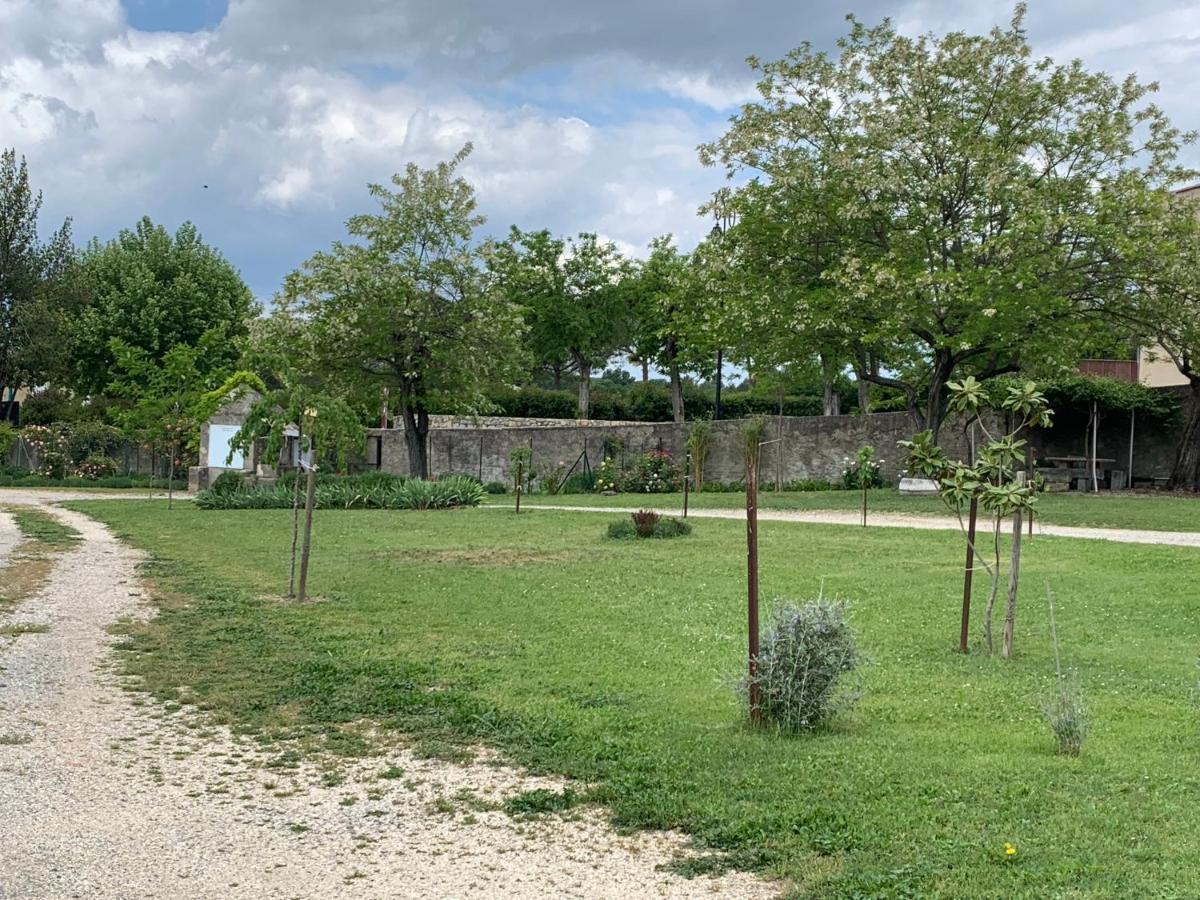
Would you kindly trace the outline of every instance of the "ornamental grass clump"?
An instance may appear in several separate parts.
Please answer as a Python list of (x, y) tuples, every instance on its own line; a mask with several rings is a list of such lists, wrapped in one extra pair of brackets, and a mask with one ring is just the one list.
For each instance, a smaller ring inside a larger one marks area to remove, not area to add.
[[(857, 674), (862, 660), (854, 634), (846, 618), (846, 604), (819, 598), (802, 604), (786, 603), (774, 609), (761, 640), (754, 679), (759, 688), (761, 720), (785, 731), (810, 731), (852, 707), (861, 695), (861, 681)], [(749, 702), (751, 677), (747, 675), (742, 680), (740, 693), (744, 702)]]
[(1089, 719), (1081, 687), (1074, 673), (1068, 676), (1058, 678), (1055, 692), (1042, 703), (1042, 710), (1055, 738), (1059, 755), (1076, 756), (1080, 754), (1088, 731)]

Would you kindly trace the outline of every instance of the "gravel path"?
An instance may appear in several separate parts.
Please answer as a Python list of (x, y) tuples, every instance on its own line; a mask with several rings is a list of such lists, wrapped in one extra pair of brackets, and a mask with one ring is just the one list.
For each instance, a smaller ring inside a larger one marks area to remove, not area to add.
[[(1181, 532), (1065, 526), (1045, 524), (1035, 520), (1034, 534), (1050, 536), (1144, 544), (1200, 547), (1200, 532)], [(859, 512), (824, 511), (819, 510), (805, 511), (768, 510), (759, 508), (758, 515), (759, 521), (780, 521), (835, 525), (861, 526), (861, 517)], [(959, 530), (958, 520), (946, 517), (872, 512), (867, 516), (870, 527), (903, 528), (926, 530)], [(556, 505), (541, 503), (527, 506), (526, 510), (546, 510), (586, 512), (630, 513), (641, 509), (650, 508), (662, 515), (679, 516), (679, 508)], [(744, 520), (745, 514), (743, 509), (689, 509), (689, 518), (714, 518)], [(495, 506), (487, 508), (506, 509), (510, 507)]]
[[(60, 554), (46, 584), (13, 614), (21, 621), (49, 624), (48, 632), (19, 635), (0, 646), (0, 898), (201, 898), (686, 897), (767, 898), (780, 889), (744, 874), (687, 880), (659, 869), (683, 852), (684, 837), (669, 832), (618, 836), (595, 809), (521, 822), (493, 808), (501, 799), (535, 787), (561, 789), (563, 783), (529, 776), (483, 754), (469, 766), (419, 759), (402, 749), (330, 770), (317, 761), (280, 769), (259, 746), (125, 690), (107, 664), (111, 640), (105, 629), (120, 618), (150, 612), (136, 570), (140, 555), (119, 543), (105, 527), (76, 512), (44, 507), (84, 535), (81, 544)], [(11, 518), (0, 515), (0, 555), (13, 544)]]

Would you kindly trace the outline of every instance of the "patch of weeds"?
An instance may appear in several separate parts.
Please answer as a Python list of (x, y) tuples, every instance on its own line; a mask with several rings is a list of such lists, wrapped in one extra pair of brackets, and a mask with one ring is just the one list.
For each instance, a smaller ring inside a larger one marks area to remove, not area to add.
[(339, 802), (339, 806), (346, 807), (354, 806), (360, 799), (355, 795), (349, 794), (344, 796)]
[(435, 738), (429, 738), (418, 741), (412, 748), (413, 753), (420, 758), (440, 760), (464, 765), (473, 761), (476, 754), (470, 749), (458, 744)]
[(579, 804), (582, 798), (570, 788), (557, 792), (541, 788), (520, 793), (506, 799), (502, 808), (509, 816), (532, 816), (554, 812), (562, 812)]
[(404, 776), (404, 770), (398, 766), (392, 765), (380, 772), (377, 777), (384, 779), (398, 779)]
[(458, 811), (456, 805), (448, 799), (443, 797), (439, 797), (427, 805), (427, 809), (431, 812), (445, 814), (453, 814)]
[(321, 778), (322, 785), (329, 787), (335, 787), (344, 783), (345, 779), (341, 773), (336, 771), (328, 771), (323, 774)]
[(0, 746), (16, 746), (31, 743), (33, 739), (31, 735), (12, 732), (0, 733)]
[(19, 623), (0, 624), (0, 636), (16, 636), (26, 634), (35, 634), (46, 633), (50, 631), (50, 625), (42, 623), (18, 622)]
[(42, 544), (51, 549), (65, 549), (78, 543), (81, 538), (80, 533), (45, 511), (30, 507), (17, 506), (8, 508), (18, 528), (26, 539)]
[(473, 791), (469, 789), (462, 789), (455, 794), (453, 799), (467, 808), (477, 812), (496, 810), (500, 808), (500, 804), (481, 797)]
[(310, 826), (302, 823), (288, 823), (288, 829), (295, 834), (302, 834), (310, 830)]

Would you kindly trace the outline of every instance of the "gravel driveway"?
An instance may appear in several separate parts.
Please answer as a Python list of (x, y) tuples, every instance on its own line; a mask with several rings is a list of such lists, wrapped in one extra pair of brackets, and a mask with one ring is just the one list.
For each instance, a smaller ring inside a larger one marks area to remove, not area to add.
[[(767, 898), (780, 889), (744, 874), (687, 880), (659, 868), (684, 852), (684, 837), (666, 832), (618, 836), (595, 809), (519, 822), (494, 808), (497, 801), (532, 787), (562, 788), (556, 781), (531, 777), (483, 755), (469, 766), (419, 759), (403, 749), (331, 770), (314, 761), (280, 769), (265, 765), (278, 756), (183, 711), (174, 712), (123, 687), (108, 664), (111, 641), (106, 629), (122, 617), (150, 614), (136, 570), (140, 555), (119, 543), (106, 528), (81, 514), (45, 505), (46, 494), (28, 497), (5, 491), (2, 502), (35, 502), (83, 534), (82, 543), (59, 554), (47, 583), (6, 619), (48, 625), (50, 630), (0, 640), (0, 898), (203, 898), (683, 897)], [(16, 540), (12, 517), (0, 514), (0, 558), (10, 554)]]

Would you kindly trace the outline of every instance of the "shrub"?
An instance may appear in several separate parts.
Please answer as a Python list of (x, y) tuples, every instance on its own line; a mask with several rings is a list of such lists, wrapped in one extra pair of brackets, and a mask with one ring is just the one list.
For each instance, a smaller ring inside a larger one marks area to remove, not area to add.
[(654, 513), (656, 520), (648, 533), (642, 533), (631, 517), (630, 519), (623, 519), (610, 523), (607, 532), (609, 538), (622, 540), (627, 539), (650, 538), (669, 538), (688, 535), (692, 530), (690, 523), (671, 517), (659, 517)]
[(681, 478), (679, 470), (675, 464), (669, 451), (665, 450), (653, 450), (639, 456), (635, 461), (633, 466), (622, 478), (621, 487), (625, 492), (648, 493), (661, 493), (681, 490)]
[[(774, 610), (761, 641), (755, 680), (760, 692), (760, 711), (762, 719), (788, 731), (812, 730), (853, 705), (861, 694), (860, 684), (846, 678), (855, 674), (861, 661), (855, 637), (845, 617), (845, 604), (819, 598), (800, 605), (785, 603)], [(748, 703), (750, 680), (747, 675), (740, 686), (743, 699)]]
[[(464, 476), (452, 476), (435, 481), (410, 480), (385, 473), (371, 473), (363, 476), (319, 476), (316, 483), (314, 501), (316, 507), (323, 509), (439, 509), (463, 506), (477, 506), (483, 498), (484, 490), (477, 480)], [(195, 495), (195, 504), (202, 509), (266, 509), (291, 508), (293, 501), (294, 477), (287, 477), (272, 484), (246, 487), (225, 492), (216, 490), (216, 485)]]
[(1073, 756), (1079, 755), (1088, 730), (1089, 720), (1081, 688), (1076, 677), (1058, 677), (1058, 690), (1043, 702), (1042, 711), (1055, 737), (1059, 754)]
[(7, 457), (9, 453), (15, 445), (18, 438), (18, 431), (8, 422), (0, 421), (0, 466), (6, 465)]
[(614, 458), (606, 455), (595, 471), (594, 489), (599, 492), (615, 492), (620, 488), (618, 468)]
[(501, 495), (508, 493), (508, 487), (505, 483), (497, 481), (487, 482), (483, 487), (486, 494)]
[(75, 467), (74, 474), (78, 477), (90, 480), (113, 477), (118, 469), (119, 465), (115, 459), (100, 453), (95, 453), (90, 455)]
[(79, 421), (64, 428), (65, 451), (73, 464), (78, 465), (89, 458), (96, 456), (110, 457), (118, 450), (123, 442), (123, 437), (120, 431), (114, 427), (91, 421)]
[(648, 537), (652, 535), (660, 517), (658, 513), (651, 510), (642, 509), (631, 513), (631, 518), (636, 532), (639, 537)]
[(880, 464), (884, 460), (875, 460), (875, 447), (868, 444), (859, 449), (854, 458), (844, 458), (843, 462), (847, 464), (842, 477), (842, 488), (849, 490), (861, 490), (865, 488), (876, 488), (884, 486), (884, 481), (880, 469)]
[(567, 494), (590, 493), (596, 488), (597, 478), (595, 471), (587, 471), (581, 472), (577, 471), (564, 480), (559, 487), (559, 493)]
[(220, 474), (209, 487), (210, 491), (219, 496), (228, 496), (243, 489), (243, 478), (241, 473), (233, 471), (225, 471)]

